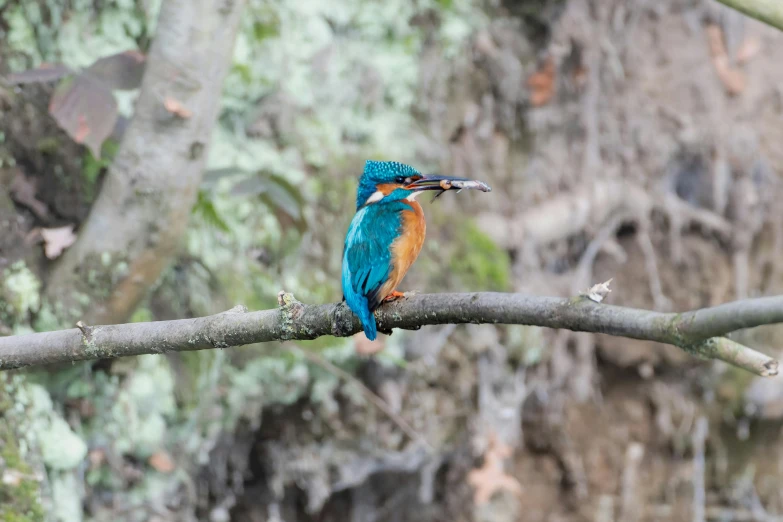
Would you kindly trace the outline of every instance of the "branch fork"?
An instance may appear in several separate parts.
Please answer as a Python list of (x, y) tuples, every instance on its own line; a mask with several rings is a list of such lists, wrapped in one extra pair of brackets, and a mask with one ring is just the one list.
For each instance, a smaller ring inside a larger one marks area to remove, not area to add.
[[(605, 334), (672, 344), (697, 357), (720, 360), (764, 377), (777, 376), (779, 361), (725, 337), (736, 330), (783, 322), (783, 296), (747, 299), (682, 313), (665, 313), (599, 303), (610, 292), (606, 281), (573, 298), (550, 297), (494, 292), (426, 294), (412, 295), (381, 306), (375, 313), (380, 329), (389, 332), (395, 328), (413, 330), (427, 325), (448, 324), (515, 324)], [(233, 347), (264, 342), (314, 339), (325, 335), (348, 337), (361, 331), (359, 320), (344, 303), (313, 305), (301, 303), (289, 292), (278, 293), (278, 309), (250, 312), (240, 306), (216, 315), (191, 319), (87, 327), (81, 320), (74, 329), (16, 336), (0, 337), (0, 370), (78, 361), (159, 353)]]

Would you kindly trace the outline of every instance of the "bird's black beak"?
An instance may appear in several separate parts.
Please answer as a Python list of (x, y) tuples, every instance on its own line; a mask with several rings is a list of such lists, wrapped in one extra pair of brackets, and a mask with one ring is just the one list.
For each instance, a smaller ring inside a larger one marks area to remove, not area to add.
[(443, 191), (455, 189), (459, 191), (465, 189), (474, 189), (486, 192), (490, 192), (492, 187), (481, 181), (464, 178), (446, 176), (432, 175), (427, 175), (405, 186), (405, 189), (419, 191), (434, 190)]

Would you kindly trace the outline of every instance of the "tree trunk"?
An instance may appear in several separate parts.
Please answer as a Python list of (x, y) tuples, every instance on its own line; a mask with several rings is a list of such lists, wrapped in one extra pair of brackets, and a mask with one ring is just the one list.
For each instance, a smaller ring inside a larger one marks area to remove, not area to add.
[(235, 37), (245, 0), (165, 0), (161, 8), (155, 39), (148, 57), (146, 71), (133, 118), (99, 196), (75, 243), (53, 268), (46, 290), (46, 296), (56, 316), (66, 323), (81, 320), (92, 324), (116, 323), (126, 320), (167, 265), (180, 243), (201, 181), (210, 138), (217, 116), (222, 85), (230, 65)]

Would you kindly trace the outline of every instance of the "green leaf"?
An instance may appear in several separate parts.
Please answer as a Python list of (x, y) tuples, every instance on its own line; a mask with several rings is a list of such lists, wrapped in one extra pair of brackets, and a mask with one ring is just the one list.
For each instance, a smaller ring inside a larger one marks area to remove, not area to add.
[(265, 171), (261, 171), (238, 182), (232, 187), (231, 194), (237, 196), (244, 196), (257, 197), (272, 210), (278, 213), (278, 218), (281, 219), (280, 213), (284, 214), (298, 229), (303, 230), (305, 226), (303, 211), (304, 200), (298, 188), (287, 181), (284, 177)]
[(96, 158), (89, 149), (85, 154), (83, 160), (83, 165), (82, 174), (85, 181), (86, 196), (90, 201), (94, 198), (95, 190), (98, 178), (102, 171), (110, 166), (119, 148), (119, 143), (116, 139), (109, 138), (102, 145), (103, 158)]
[(259, 43), (268, 38), (279, 36), (279, 21), (275, 20), (267, 23), (259, 21), (256, 21), (253, 25), (253, 36), (257, 43)]
[(268, 190), (264, 193), (260, 195), (262, 201), (271, 207), (277, 206), (295, 220), (300, 220), (303, 216), (302, 212), (303, 200), (301, 193), (296, 187), (280, 176), (273, 175), (269, 178), (271, 183)]
[(193, 209), (193, 213), (201, 217), (204, 221), (206, 223), (224, 232), (230, 233), (230, 228), (220, 215), (215, 207), (213, 202), (204, 190), (200, 190), (198, 194), (197, 201)]
[(250, 175), (250, 172), (232, 167), (227, 167), (225, 168), (219, 168), (206, 171), (202, 179), (201, 188), (204, 190), (209, 190), (214, 188), (217, 184), (217, 183), (223, 179), (240, 175)]

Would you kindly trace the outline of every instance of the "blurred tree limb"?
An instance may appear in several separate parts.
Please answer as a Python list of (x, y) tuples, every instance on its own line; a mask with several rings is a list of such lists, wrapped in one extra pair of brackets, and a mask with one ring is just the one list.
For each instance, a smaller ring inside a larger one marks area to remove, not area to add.
[(67, 324), (79, 319), (97, 323), (117, 323), (127, 320), (152, 284), (156, 282), (180, 245), (200, 184), (211, 135), (219, 110), (223, 82), (232, 62), (234, 43), (245, 0), (163, 0), (135, 111), (100, 193), (79, 233), (77, 241), (54, 266), (47, 283), (45, 295), (55, 315)]
[(761, 21), (778, 29), (783, 30), (783, 1), (779, 0), (716, 0), (721, 3), (743, 13), (748, 16)]
[[(664, 313), (597, 303), (585, 296), (570, 298), (540, 297), (517, 294), (485, 292), (416, 295), (384, 305), (376, 313), (380, 331), (390, 332), (392, 328), (415, 329), (425, 325), (474, 323), (531, 325), (613, 335), (673, 344), (696, 356), (723, 361), (762, 376), (777, 376), (778, 361), (723, 336), (736, 330), (783, 322), (783, 296), (747, 299), (683, 313)], [(91, 327), (81, 324), (75, 329), (0, 338), (0, 370), (83, 360), (239, 346), (259, 342), (314, 339), (326, 335), (345, 337), (362, 331), (358, 320), (344, 304), (307, 305), (298, 301), (290, 294), (281, 292), (279, 296), (280, 308), (254, 312), (238, 307), (217, 315), (192, 319)]]

